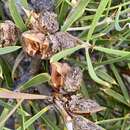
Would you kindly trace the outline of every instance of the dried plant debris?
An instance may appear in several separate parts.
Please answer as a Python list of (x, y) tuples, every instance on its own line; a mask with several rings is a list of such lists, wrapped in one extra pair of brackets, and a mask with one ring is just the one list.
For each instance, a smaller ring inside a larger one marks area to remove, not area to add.
[(52, 11), (53, 10), (53, 6), (54, 4), (53, 0), (29, 0), (29, 2), (32, 7), (36, 12), (47, 11)]
[(4, 23), (0, 23), (0, 47), (10, 46), (15, 44), (16, 43), (19, 32), (17, 28), (13, 22), (9, 20), (5, 20), (7, 21), (4, 21)]
[(82, 80), (82, 72), (80, 68), (79, 67), (75, 67), (71, 66), (67, 63), (52, 63), (51, 66), (52, 67), (51, 76), (52, 83), (55, 88), (57, 88), (57, 87), (66, 92), (75, 92), (80, 90), (80, 84)]
[(105, 109), (106, 108), (102, 107), (93, 100), (84, 98), (84, 97), (78, 94), (79, 95), (73, 95), (72, 94), (71, 99), (68, 103), (68, 109), (70, 109), (70, 111), (76, 114), (88, 114), (91, 113), (89, 114), (96, 113), (97, 112)]
[(73, 120), (73, 124), (74, 130), (103, 130), (105, 129), (99, 126), (87, 119), (81, 116), (76, 116)]
[(22, 44), (25, 51), (28, 55), (33, 56), (37, 56), (42, 59), (44, 59), (48, 57), (50, 57), (51, 53), (51, 50), (49, 50), (49, 43), (44, 34), (39, 32), (37, 32), (33, 30), (31, 30), (24, 32), (22, 35)]
[(78, 40), (73, 36), (70, 34), (66, 32), (57, 32), (53, 35), (49, 35), (50, 44), (52, 45), (52, 51), (55, 52), (61, 51), (61, 50), (70, 48), (74, 47), (78, 44)]
[(47, 12), (43, 12), (39, 14), (36, 15), (34, 19), (35, 19), (32, 24), (34, 30), (35, 30), (45, 33), (54, 33), (58, 31), (59, 29), (59, 24), (57, 20), (57, 15), (55, 13), (46, 11)]

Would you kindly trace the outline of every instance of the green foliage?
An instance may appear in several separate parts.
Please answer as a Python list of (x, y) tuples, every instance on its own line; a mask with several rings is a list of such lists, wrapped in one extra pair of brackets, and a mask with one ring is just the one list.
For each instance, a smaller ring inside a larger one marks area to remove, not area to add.
[(90, 1), (91, 0), (81, 0), (77, 6), (76, 8), (75, 6), (74, 10), (72, 7), (72, 11), (69, 12), (71, 13), (69, 13), (67, 18), (64, 23), (61, 29), (62, 31), (66, 31), (67, 29), (68, 28), (79, 18), (82, 16), (84, 12), (86, 7)]
[(0, 48), (0, 55), (2, 55), (10, 53), (15, 51), (21, 48), (21, 46), (10, 46), (8, 47)]
[[(60, 25), (60, 31), (68, 31), (81, 40), (80, 44), (75, 47), (63, 50), (55, 54), (49, 60), (41, 60), (41, 67), (36, 74), (32, 74), (31, 77), (26, 77), (26, 71), (31, 68), (27, 63), (23, 65), (23, 61), (27, 59), (37, 61), (36, 57), (28, 58), (24, 53), (21, 46), (21, 39), (19, 39), (18, 46), (11, 46), (0, 48), (0, 86), (1, 84), (0, 93), (0, 105), (3, 109), (0, 115), (0, 130), (11, 130), (4, 125), (9, 119), (11, 115), (15, 114), (18, 121), (18, 126), (15, 130), (35, 130), (36, 122), (46, 127), (44, 129), (48, 127), (52, 130), (60, 130), (65, 126), (65, 122), (61, 121), (62, 117), (60, 113), (55, 109), (53, 114), (48, 102), (42, 103), (44, 102), (38, 99), (47, 99), (51, 97), (42, 95), (42, 93), (47, 95), (46, 87), (50, 89), (51, 84), (51, 70), (50, 63), (62, 61), (67, 61), (80, 67), (84, 74), (80, 92), (88, 98), (95, 99), (100, 104), (106, 108), (104, 111), (90, 117), (97, 124), (99, 124), (107, 130), (130, 130), (130, 124), (129, 126), (130, 118), (129, 112), (130, 106), (130, 94), (129, 90), (130, 82), (130, 51), (129, 47), (130, 43), (130, 33), (129, 29), (130, 15), (130, 0), (114, 0), (116, 1), (108, 0), (81, 0), (77, 3), (71, 3), (76, 1), (74, 0), (56, 0), (55, 7)], [(15, 0), (7, 0), (10, 15), (18, 28), (23, 32), (30, 29), (26, 27), (26, 25), (17, 8)], [(0, 0), (0, 22), (4, 21), (6, 17), (2, 8), (3, 4)], [(26, 0), (20, 0), (22, 6), (27, 9), (30, 8)], [(10, 101), (2, 99), (7, 98), (18, 99)], [(25, 79), (21, 79), (21, 75), (25, 75)], [(15, 90), (20, 91), (18, 96)], [(15, 84), (15, 80), (21, 83)], [(27, 102), (22, 103), (24, 98)], [(55, 108), (56, 104), (51, 102)], [(13, 58), (13, 62), (9, 61)], [(39, 86), (43, 87), (39, 90)], [(18, 100), (21, 96), (22, 100)], [(37, 102), (33, 100), (37, 98)], [(35, 69), (39, 67), (36, 65)]]
[(50, 62), (56, 62), (62, 59), (63, 58), (64, 58), (69, 55), (70, 55), (80, 49), (84, 47), (80, 45), (77, 46), (72, 48), (66, 49), (62, 51), (60, 51), (60, 52), (56, 54), (51, 57)]
[(25, 31), (26, 29), (26, 27), (23, 21), (23, 20), (20, 15), (16, 7), (15, 0), (8, 0), (9, 9), (12, 17), (16, 25), (21, 31)]
[(20, 86), (20, 90), (25, 90), (33, 86), (37, 86), (38, 85), (46, 82), (50, 80), (50, 77), (48, 73), (43, 73), (36, 75), (36, 76), (29, 80), (27, 82)]

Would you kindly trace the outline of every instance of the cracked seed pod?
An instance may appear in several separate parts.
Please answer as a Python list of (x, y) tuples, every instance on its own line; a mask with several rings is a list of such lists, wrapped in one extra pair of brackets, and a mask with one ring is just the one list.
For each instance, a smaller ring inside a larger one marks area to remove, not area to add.
[(29, 0), (29, 3), (36, 12), (47, 11), (52, 11), (53, 10), (53, 6), (54, 4), (53, 0)]
[(79, 90), (80, 90), (80, 84), (82, 80), (82, 73), (80, 68), (78, 67), (73, 67), (66, 63), (53, 63), (51, 64), (52, 70), (51, 75), (52, 83), (55, 88), (59, 88), (64, 91), (68, 93), (75, 92)]
[(102, 107), (93, 100), (84, 98), (83, 96), (79, 95), (73, 95), (72, 97), (71, 95), (71, 100), (69, 102), (67, 107), (69, 108), (72, 113), (81, 114), (90, 114), (98, 112), (105, 109), (106, 108)]
[(75, 118), (74, 116), (73, 123), (74, 130), (105, 130), (105, 129), (99, 126), (87, 119), (81, 116), (76, 116)]
[(40, 33), (37, 32), (33, 30), (31, 30), (24, 32), (22, 35), (22, 44), (23, 48), (28, 55), (33, 56), (37, 56), (42, 59), (46, 59), (52, 55), (52, 53), (49, 47), (49, 43), (44, 34)]
[(4, 21), (4, 23), (0, 23), (0, 47), (11, 46), (15, 44), (16, 43), (19, 32), (17, 28), (13, 22), (9, 20), (5, 20), (7, 21)]
[(78, 44), (78, 40), (73, 36), (70, 34), (66, 32), (57, 32), (53, 35), (49, 35), (49, 37), (50, 43), (52, 47), (52, 51), (55, 52), (56, 52), (66, 49), (74, 47)]
[(80, 86), (82, 79), (82, 72), (80, 68), (78, 67), (72, 67), (70, 72), (66, 75), (66, 77), (64, 81), (64, 90), (67, 92), (75, 92), (79, 90), (80, 90)]
[(58, 63), (51, 63), (51, 80), (54, 87), (54, 88), (58, 89), (62, 86), (64, 85), (64, 78), (68, 72), (69, 72), (71, 68), (70, 67), (67, 63), (60, 63), (56, 62)]
[(32, 24), (33, 25), (33, 29), (39, 31), (43, 33), (54, 33), (58, 31), (59, 29), (59, 24), (57, 20), (57, 15), (56, 14), (52, 12), (46, 12), (48, 11), (40, 13)]

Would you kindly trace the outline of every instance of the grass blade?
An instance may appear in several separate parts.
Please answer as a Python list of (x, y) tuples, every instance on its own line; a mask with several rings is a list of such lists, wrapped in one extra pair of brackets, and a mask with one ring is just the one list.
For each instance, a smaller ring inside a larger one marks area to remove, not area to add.
[(111, 54), (115, 55), (120, 56), (125, 56), (130, 54), (130, 52), (121, 50), (117, 50), (109, 48), (105, 48), (100, 46), (95, 46), (93, 49), (100, 51), (105, 53), (113, 55)]
[(28, 4), (27, 0), (21, 0), (21, 4), (26, 8), (28, 8)]
[(26, 27), (23, 21), (23, 20), (20, 15), (16, 7), (16, 5), (15, 0), (8, 0), (8, 2), (9, 10), (14, 21), (16, 25), (21, 31), (25, 31), (26, 29)]
[(72, 48), (66, 49), (62, 51), (61, 51), (58, 53), (52, 56), (50, 60), (51, 64), (53, 62), (56, 62), (60, 60), (68, 55), (70, 55), (80, 49), (84, 47), (80, 45), (77, 46)]
[(21, 86), (20, 87), (20, 88), (18, 89), (23, 90), (30, 88), (31, 86), (35, 86), (46, 82), (50, 81), (50, 75), (47, 73), (43, 73), (39, 74), (34, 77), (25, 83)]
[(122, 27), (119, 25), (119, 18), (121, 14), (121, 10), (122, 6), (119, 6), (119, 7), (115, 20), (115, 29), (118, 31), (122, 31), (123, 30), (128, 26), (130, 25), (127, 23)]
[[(0, 100), (0, 106), (4, 106), (2, 107), (9, 109), (13, 109), (14, 106), (7, 102), (7, 103), (2, 100)], [(30, 114), (25, 111), (18, 108), (17, 111), (17, 113), (22, 115), (25, 116), (30, 116)]]
[(121, 103), (122, 103), (130, 107), (130, 105), (128, 104), (123, 96), (115, 91), (111, 89), (102, 89), (106, 94), (112, 97)]
[(21, 46), (7, 46), (9, 47), (0, 48), (0, 55), (2, 55), (10, 53), (15, 51), (21, 48)]
[(96, 9), (96, 13), (92, 22), (91, 27), (88, 33), (87, 37), (87, 41), (89, 41), (91, 38), (95, 28), (103, 12), (109, 1), (110, 0), (101, 0), (101, 1), (99, 5), (97, 11)]
[[(1, 113), (0, 120), (0, 122), (8, 115), (9, 111), (10, 110), (6, 108), (5, 107)], [(4, 125), (4, 123), (1, 123), (0, 129), (3, 129)]]
[(0, 63), (3, 71), (3, 75), (6, 82), (7, 87), (11, 88), (13, 86), (13, 82), (11, 76), (11, 72), (9, 64), (8, 64), (6, 59), (5, 61), (5, 59), (0, 57)]
[(58, 20), (60, 24), (61, 25), (62, 25), (66, 16), (68, 12), (68, 3), (65, 1), (63, 1), (61, 6), (60, 11), (58, 16)]
[(125, 99), (129, 104), (130, 102), (130, 98), (128, 92), (128, 91), (120, 76), (117, 69), (116, 68), (113, 64), (111, 64), (111, 68), (118, 82), (120, 87)]
[(100, 64), (100, 62), (95, 64), (98, 65), (96, 66), (103, 65), (110, 64), (122, 61), (126, 60), (130, 58), (130, 54), (122, 56), (121, 57), (113, 58), (112, 58), (108, 60), (104, 61), (103, 60)]
[[(50, 118), (45, 114), (44, 113), (41, 117), (41, 118), (45, 123), (46, 124), (48, 125), (46, 126), (50, 126), (48, 127), (52, 129), (50, 130), (60, 130), (56, 124), (50, 120)], [(38, 109), (32, 101), (31, 105), (35, 113), (38, 113), (39, 109), (39, 107)]]
[(115, 82), (114, 78), (112, 78), (109, 74), (104, 71), (102, 70), (104, 69), (98, 69), (95, 71), (97, 75), (98, 76), (102, 79), (110, 83), (111, 84), (117, 85), (116, 80)]
[(0, 65), (0, 78), (3, 79), (3, 70), (1, 64)]
[(70, 10), (70, 13), (64, 23), (61, 29), (61, 31), (66, 31), (76, 20), (82, 16), (84, 12), (86, 7), (90, 1), (91, 0), (80, 0), (79, 3), (76, 8), (72, 9), (72, 13)]
[(0, 122), (0, 130), (2, 128), (5, 123), (10, 117), (17, 109), (21, 104), (23, 101), (23, 99), (19, 100), (21, 101), (18, 101), (17, 105), (8, 113), (9, 114), (5, 116)]
[(125, 115), (127, 116), (116, 118), (110, 119), (99, 121), (96, 122), (96, 124), (102, 124), (109, 123), (122, 120), (129, 119), (130, 119), (130, 116), (129, 115)]
[(92, 79), (99, 84), (104, 85), (102, 86), (106, 86), (110, 88), (112, 86), (110, 84), (102, 80), (98, 77), (97, 76), (92, 65), (91, 61), (88, 50), (86, 48), (86, 56), (88, 69), (89, 74)]
[[(44, 108), (31, 118), (27, 120), (24, 124), (25, 125), (25, 129), (26, 129), (32, 124), (46, 112), (52, 107), (48, 106)], [(22, 130), (22, 128), (20, 127), (15, 130)]]

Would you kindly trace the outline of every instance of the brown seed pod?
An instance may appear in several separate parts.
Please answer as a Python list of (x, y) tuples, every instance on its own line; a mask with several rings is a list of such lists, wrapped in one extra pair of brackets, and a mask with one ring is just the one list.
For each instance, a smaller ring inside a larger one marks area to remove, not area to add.
[(52, 47), (52, 51), (55, 52), (59, 52), (57, 51), (63, 50), (69, 48), (75, 47), (78, 43), (78, 41), (75, 37), (70, 34), (66, 32), (56, 32), (55, 34), (51, 35), (49, 35), (49, 37), (50, 43)]
[(29, 0), (29, 3), (33, 9), (37, 12), (46, 11), (46, 10), (51, 11), (53, 10), (53, 4), (54, 4), (53, 0)]
[(37, 56), (42, 59), (45, 59), (51, 56), (52, 55), (51, 51), (49, 47), (49, 42), (45, 36), (44, 34), (37, 32), (33, 30), (31, 30), (24, 32), (22, 35), (22, 44), (23, 48), (28, 55), (33, 56)]
[(75, 92), (80, 90), (80, 86), (82, 79), (82, 72), (80, 68), (78, 67), (71, 67), (71, 71), (67, 74), (65, 79), (64, 82), (64, 90), (67, 92)]
[(7, 21), (4, 21), (4, 23), (0, 23), (0, 47), (10, 46), (15, 44), (16, 43), (19, 32), (19, 31), (13, 22), (9, 20), (5, 20)]
[(29, 30), (31, 31), (27, 31), (22, 34), (22, 38), (24, 50), (31, 56), (37, 55), (43, 59), (48, 59), (54, 54), (64, 49), (71, 48), (77, 45), (78, 41), (71, 35), (67, 33), (61, 32), (57, 32), (56, 34), (52, 35), (48, 34), (50, 35), (46, 35), (43, 33), (39, 32), (35, 30)]
[(105, 129), (99, 126), (87, 119), (81, 116), (76, 116), (75, 118), (74, 116), (73, 123), (74, 130), (105, 130)]
[(82, 80), (82, 73), (79, 67), (73, 67), (71, 66), (67, 63), (52, 63), (51, 66), (52, 66), (52, 70), (51, 77), (53, 86), (60, 88), (66, 92), (75, 92), (79, 90), (80, 88), (80, 84)]
[(89, 99), (87, 99), (83, 97), (80, 95), (74, 95), (70, 97), (72, 98), (71, 99), (68, 104), (68, 108), (72, 113), (79, 114), (90, 114), (98, 112), (105, 109), (106, 108), (102, 107), (93, 100)]
[(51, 63), (51, 71), (52, 69), (51, 74), (51, 80), (54, 87), (58, 89), (62, 86), (64, 85), (64, 79), (66, 75), (70, 70), (70, 66), (66, 63), (61, 63), (55, 62), (57, 63)]
[(46, 12), (48, 11), (44, 12), (43, 12), (39, 14), (39, 15), (32, 24), (33, 25), (33, 29), (44, 33), (54, 33), (58, 31), (59, 29), (59, 24), (57, 20), (57, 15), (56, 14), (52, 12)]

